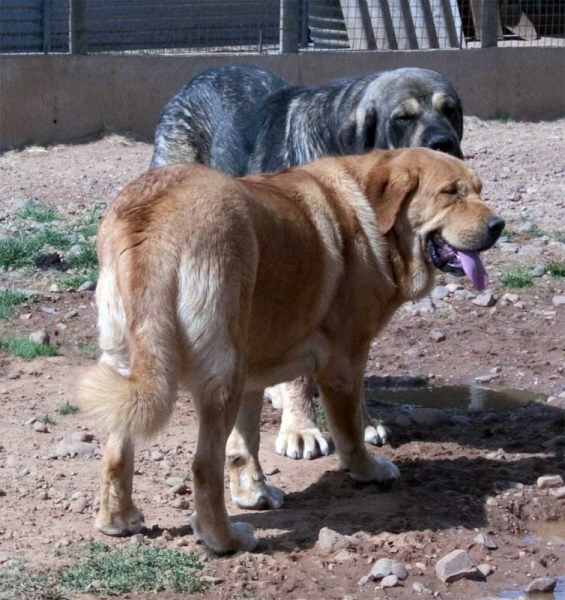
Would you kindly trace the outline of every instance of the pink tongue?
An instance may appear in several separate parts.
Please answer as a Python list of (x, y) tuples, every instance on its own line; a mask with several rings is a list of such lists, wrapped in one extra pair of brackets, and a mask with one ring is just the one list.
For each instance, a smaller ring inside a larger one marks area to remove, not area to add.
[(488, 285), (489, 282), (488, 275), (481, 260), (478, 252), (465, 252), (457, 250), (457, 253), (460, 259), (462, 267), (465, 273), (470, 279), (475, 287), (480, 291), (485, 289)]

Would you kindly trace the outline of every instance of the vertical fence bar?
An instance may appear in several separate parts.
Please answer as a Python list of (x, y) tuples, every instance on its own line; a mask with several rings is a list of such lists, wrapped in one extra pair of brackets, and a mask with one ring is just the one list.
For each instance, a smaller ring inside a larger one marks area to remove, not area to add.
[(484, 48), (497, 47), (498, 26), (499, 0), (482, 0), (481, 35), (481, 47)]
[(85, 23), (86, 7), (86, 0), (70, 0), (69, 27), (69, 52), (72, 54), (87, 54), (86, 33)]
[(51, 47), (51, 18), (52, 0), (43, 0), (42, 7), (42, 23), (43, 53), (46, 54), (50, 53)]
[(301, 0), (300, 28), (300, 47), (304, 48), (308, 47), (308, 38), (309, 34), (308, 29), (308, 16), (309, 8), (308, 4), (309, 0)]
[(280, 5), (280, 53), (297, 53), (299, 48), (300, 14), (300, 5), (299, 0), (281, 0)]

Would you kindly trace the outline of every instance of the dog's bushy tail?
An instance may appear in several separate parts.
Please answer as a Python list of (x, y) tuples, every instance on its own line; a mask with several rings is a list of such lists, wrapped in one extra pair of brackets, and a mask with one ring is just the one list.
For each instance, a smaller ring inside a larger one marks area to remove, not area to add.
[[(178, 380), (178, 358), (177, 335), (174, 302), (175, 286), (164, 283), (162, 276), (169, 269), (165, 266), (160, 271), (161, 277), (150, 276), (156, 272), (149, 268), (145, 271), (144, 281), (136, 281), (135, 300), (126, 304), (122, 319), (111, 320), (113, 327), (124, 328), (113, 338), (126, 337), (129, 354), (130, 372), (123, 373), (104, 361), (104, 353), (100, 363), (88, 371), (79, 386), (78, 399), (81, 406), (100, 421), (109, 432), (131, 437), (152, 437), (166, 424), (176, 400)], [(103, 304), (108, 305), (108, 295), (119, 294), (117, 282), (101, 282), (98, 287), (97, 300), (100, 311)]]

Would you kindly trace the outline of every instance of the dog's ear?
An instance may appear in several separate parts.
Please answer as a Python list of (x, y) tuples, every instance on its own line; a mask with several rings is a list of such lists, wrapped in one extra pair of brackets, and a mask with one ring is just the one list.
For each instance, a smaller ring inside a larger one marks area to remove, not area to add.
[(382, 234), (386, 234), (392, 229), (399, 214), (405, 202), (415, 194), (419, 184), (419, 176), (416, 170), (409, 170), (405, 168), (398, 169), (392, 168), (388, 173), (388, 177), (382, 178), (375, 182), (375, 187), (372, 191), (373, 201), (373, 205), (376, 211), (378, 228)]
[(378, 119), (376, 108), (372, 102), (359, 107), (349, 118), (341, 128), (338, 133), (338, 138), (340, 149), (344, 155), (353, 154), (361, 154), (375, 148)]

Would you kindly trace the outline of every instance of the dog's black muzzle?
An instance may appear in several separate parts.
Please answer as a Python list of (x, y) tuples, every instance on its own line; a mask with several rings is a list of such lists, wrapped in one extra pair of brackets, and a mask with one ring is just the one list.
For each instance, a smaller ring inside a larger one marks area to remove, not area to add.
[(464, 159), (459, 142), (456, 136), (450, 132), (436, 132), (423, 141), (423, 146), (427, 148), (445, 153), (460, 159)]

